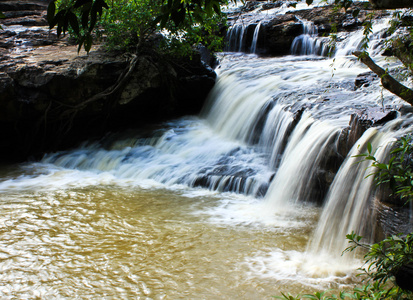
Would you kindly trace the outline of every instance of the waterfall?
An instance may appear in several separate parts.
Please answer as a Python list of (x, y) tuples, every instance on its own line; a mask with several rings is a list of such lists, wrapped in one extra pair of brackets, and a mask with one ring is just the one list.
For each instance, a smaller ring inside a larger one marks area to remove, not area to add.
[(366, 242), (374, 242), (374, 236), (377, 223), (374, 206), (375, 205), (372, 193), (373, 185), (373, 176), (367, 176), (373, 171), (370, 167), (371, 161), (361, 161), (355, 155), (367, 152), (367, 143), (371, 143), (373, 149), (377, 149), (374, 155), (379, 161), (384, 161), (389, 152), (396, 137), (407, 133), (409, 131), (404, 128), (397, 130), (403, 122), (399, 119), (389, 123), (380, 130), (375, 128), (368, 129), (352, 148), (344, 163), (343, 163), (330, 188), (320, 220), (308, 247), (308, 251), (312, 253), (322, 253), (327, 252), (335, 257), (339, 257), (348, 244), (344, 237), (353, 231), (364, 237)]
[[(129, 138), (114, 137), (101, 141), (84, 145), (78, 149), (46, 155), (41, 162), (62, 168), (97, 173), (104, 182), (137, 185), (143, 182), (168, 186), (200, 187), (221, 192), (234, 192), (259, 198), (268, 214), (289, 212), (290, 205), (306, 203), (326, 203), (315, 234), (309, 247), (309, 252), (319, 252), (321, 248), (342, 253), (344, 236), (354, 230), (373, 232), (362, 228), (374, 222), (369, 217), (357, 213), (369, 212), (370, 203), (371, 178), (365, 181), (364, 164), (355, 165), (352, 156), (358, 151), (356, 146), (370, 142), (384, 152), (386, 143), (394, 139), (394, 126), (372, 129), (368, 130), (353, 148), (346, 160), (339, 150), (339, 142), (349, 125), (350, 115), (362, 108), (377, 108), (382, 99), (388, 105), (400, 103), (393, 96), (382, 93), (376, 84), (355, 91), (353, 82), (356, 75), (367, 70), (350, 58), (341, 57), (346, 63), (338, 65), (332, 78), (332, 59), (298, 56), (260, 58), (255, 55), (247, 55), (223, 53), (220, 57), (221, 64), (217, 71), (218, 79), (200, 116), (175, 120), (144, 133), (138, 133)], [(315, 39), (317, 31), (313, 24), (303, 21), (305, 34), (296, 40), (292, 51), (297, 54), (312, 55), (326, 51)], [(235, 51), (247, 49), (246, 36), (247, 27), (237, 23), (229, 32), (229, 47)], [(261, 24), (254, 27), (253, 45), (250, 49), (255, 51)], [(346, 45), (343, 41), (342, 48), (355, 44), (350, 36)]]
[(225, 49), (226, 51), (235, 52), (242, 52), (244, 48), (244, 44), (245, 28), (244, 24), (235, 24), (228, 30), (227, 37), (227, 41), (228, 41), (227, 45)]
[(334, 147), (341, 131), (341, 127), (318, 121), (311, 118), (309, 114), (305, 113), (292, 134), (290, 138), (279, 168), (266, 196), (267, 206), (274, 211), (281, 210), (288, 204), (313, 200), (314, 202), (312, 191), (315, 190), (314, 184), (318, 181), (318, 171), (325, 172), (322, 169), (322, 164), (329, 160), (331, 155), (336, 152)]
[(225, 51), (232, 52), (257, 53), (258, 49), (257, 47), (261, 26), (261, 21), (254, 23), (244, 24), (241, 20), (232, 25), (228, 30), (226, 37), (227, 45), (226, 43)]
[(291, 54), (296, 55), (313, 55), (326, 56), (329, 50), (325, 43), (327, 38), (322, 38), (318, 37), (318, 30), (316, 26), (315, 26), (313, 22), (301, 20), (303, 28), (303, 33), (294, 39), (291, 46)]
[(284, 150), (284, 146), (287, 144), (288, 132), (292, 125), (294, 120), (291, 113), (286, 112), (282, 106), (278, 105), (273, 107), (268, 114), (259, 139), (259, 144), (262, 148), (266, 149), (270, 149), (270, 165), (271, 169), (275, 169), (279, 165), (279, 161)]
[(257, 53), (257, 46), (259, 34), (261, 26), (261, 22), (259, 22), (256, 26), (254, 32), (251, 48), (251, 53)]
[[(75, 298), (85, 295), (98, 299), (104, 297), (124, 298), (219, 299), (264, 299), (281, 292), (303, 295), (318, 290), (331, 289), (331, 293), (352, 288), (357, 282), (355, 274), (362, 263), (357, 255), (340, 256), (348, 244), (344, 236), (354, 231), (371, 243), (381, 232), (378, 226), (390, 220), (396, 220), (391, 229), (400, 227), (399, 210), (392, 214), (375, 190), (369, 162), (359, 162), (355, 155), (365, 152), (370, 142), (378, 160), (386, 160), (396, 139), (413, 130), (413, 111), (395, 96), (382, 89), (378, 79), (356, 88), (354, 82), (357, 75), (370, 71), (350, 53), (360, 46), (362, 31), (339, 33), (335, 59), (323, 55), (327, 50), (313, 23), (302, 21), (304, 34), (294, 40), (290, 55), (273, 57), (254, 55), (264, 51), (264, 35), (270, 36), (270, 27), (282, 25), (256, 14), (256, 9), (245, 23), (236, 22), (227, 33), (228, 52), (217, 53), (217, 79), (200, 115), (184, 117), (121, 132), (113, 132), (98, 140), (87, 141), (75, 148), (47, 154), (39, 161), (0, 167), (1, 266), (3, 283), (0, 293), (10, 298)], [(301, 29), (295, 18), (287, 15), (286, 22), (296, 35)], [(382, 66), (384, 60), (376, 47), (370, 55)], [(372, 49), (379, 44), (380, 31), (371, 36)], [(385, 67), (392, 71), (397, 62), (387, 58)], [(412, 221), (401, 224), (411, 232)], [(283, 12), (291, 9), (284, 3)]]

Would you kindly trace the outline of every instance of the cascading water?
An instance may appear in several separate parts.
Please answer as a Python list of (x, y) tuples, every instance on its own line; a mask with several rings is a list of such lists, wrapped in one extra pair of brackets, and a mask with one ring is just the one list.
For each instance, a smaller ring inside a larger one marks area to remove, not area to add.
[(333, 182), (326, 200), (325, 206), (316, 230), (309, 246), (309, 251), (323, 255), (329, 254), (334, 257), (340, 257), (340, 255), (347, 245), (347, 241), (336, 237), (343, 237), (354, 231), (358, 234), (363, 236), (365, 240), (370, 242), (374, 241), (375, 228), (377, 221), (375, 217), (374, 203), (371, 192), (373, 177), (367, 177), (372, 171), (369, 167), (370, 161), (360, 162), (356, 155), (367, 151), (367, 143), (371, 143), (373, 149), (377, 149), (375, 156), (379, 161), (383, 161), (388, 153), (396, 137), (405, 134), (410, 131), (404, 128), (409, 124), (404, 124), (403, 128), (396, 130), (402, 126), (403, 120), (399, 119), (391, 122), (385, 126), (384, 130), (380, 131), (372, 128), (366, 131), (350, 151), (349, 155), (341, 167)]
[(228, 43), (226, 49), (226, 51), (238, 52), (242, 52), (244, 48), (245, 24), (236, 24), (229, 29), (228, 38)]
[(251, 46), (251, 53), (257, 53), (257, 45), (260, 31), (261, 27), (261, 22), (259, 22), (256, 26), (254, 31), (253, 38)]
[(261, 26), (261, 20), (257, 23), (244, 23), (242, 20), (232, 25), (228, 31), (226, 38), (227, 44), (224, 51), (233, 52), (256, 53), (259, 51), (258, 47), (258, 42)]
[(318, 30), (316, 26), (312, 22), (308, 21), (301, 20), (303, 28), (303, 34), (295, 38), (291, 46), (291, 54), (296, 55), (312, 55), (325, 56), (328, 54), (329, 50), (327, 43), (329, 39), (318, 36)]
[(331, 152), (336, 153), (337, 151), (334, 146), (337, 142), (341, 129), (340, 125), (336, 126), (313, 120), (308, 114), (305, 114), (300, 121), (290, 137), (289, 141), (278, 170), (271, 186), (266, 196), (268, 203), (268, 208), (274, 211), (279, 211), (283, 209), (285, 205), (302, 201), (315, 201), (311, 191), (318, 190), (314, 186), (318, 171), (323, 172), (322, 167), (322, 162), (327, 160), (331, 157)]
[[(6, 283), (0, 290), (7, 298), (76, 298), (76, 291), (92, 298), (113, 297), (251, 299), (264, 298), (284, 290), (298, 293), (315, 288), (336, 287), (353, 281), (352, 271), (359, 266), (354, 260), (336, 263), (330, 256), (340, 254), (345, 246), (345, 235), (353, 230), (373, 231), (365, 227), (374, 221), (362, 214), (371, 212), (371, 180), (365, 180), (364, 164), (354, 164), (354, 156), (370, 141), (379, 151), (376, 156), (385, 155), (388, 143), (407, 131), (412, 119), (410, 115), (400, 115), (393, 121), (365, 132), (355, 144), (346, 159), (342, 143), (348, 128), (351, 114), (362, 109), (401, 104), (394, 96), (380, 90), (377, 81), (355, 91), (353, 83), (355, 76), (368, 70), (355, 59), (346, 55), (359, 44), (353, 41), (354, 36), (344, 37), (336, 52), (334, 78), (330, 59), (313, 55), (321, 54), (309, 29), (308, 36), (301, 39), (301, 45), (306, 45), (303, 55), (261, 59), (255, 55), (221, 54), (217, 82), (200, 117), (186, 117), (143, 130), (109, 135), (100, 141), (86, 143), (76, 149), (48, 154), (39, 162), (26, 164), (16, 170), (3, 169), (0, 184), (2, 196), (0, 213), (2, 281)], [(230, 42), (233, 51), (245, 51), (244, 27), (232, 27)], [(251, 51), (255, 53), (260, 27), (259, 22), (255, 29)], [(320, 217), (316, 203), (324, 201), (325, 205)]]

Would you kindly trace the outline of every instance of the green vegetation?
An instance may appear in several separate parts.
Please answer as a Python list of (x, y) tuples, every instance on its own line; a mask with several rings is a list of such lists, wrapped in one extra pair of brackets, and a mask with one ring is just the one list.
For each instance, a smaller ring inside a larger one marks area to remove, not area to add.
[(361, 275), (365, 276), (366, 284), (356, 287), (349, 291), (342, 291), (338, 294), (329, 294), (328, 291), (293, 296), (290, 294), (282, 294), (282, 296), (274, 296), (274, 298), (288, 300), (311, 299), (329, 300), (344, 299), (359, 299), (370, 300), (393, 299), (397, 300), (408, 299), (412, 299), (413, 294), (409, 289), (413, 288), (410, 284), (412, 281), (411, 277), (405, 283), (403, 275), (413, 270), (409, 265), (413, 264), (413, 232), (404, 237), (397, 235), (389, 237), (378, 243), (371, 245), (360, 243), (362, 237), (353, 233), (346, 236), (351, 245), (343, 252), (352, 251), (359, 248), (363, 248), (367, 250), (365, 257), (365, 267), (361, 268)]
[(383, 186), (391, 190), (390, 196), (398, 196), (406, 202), (413, 201), (413, 163), (411, 155), (413, 154), (413, 148), (410, 137), (401, 137), (395, 144), (395, 149), (390, 152), (390, 158), (387, 163), (378, 161), (372, 152), (372, 147), (370, 143), (367, 148), (368, 152), (356, 156), (361, 157), (365, 160), (371, 161), (371, 167), (373, 168), (373, 172), (368, 176), (374, 176), (375, 183), (379, 186)]
[[(130, 51), (152, 43), (163, 49), (175, 50), (175, 53), (186, 54), (192, 46), (201, 43), (213, 51), (220, 50), (223, 44), (223, 37), (218, 36), (219, 26), (225, 26), (225, 19), (220, 8), (222, 4), (227, 4), (227, 0), (199, 0), (191, 1), (169, 0), (56, 0), (49, 3), (47, 16), (50, 28), (56, 27), (58, 36), (68, 32), (76, 38), (79, 45), (79, 52), (82, 47), (89, 53), (93, 42), (97, 38), (105, 38), (106, 44), (110, 49), (117, 49)], [(155, 35), (162, 33), (162, 38)]]

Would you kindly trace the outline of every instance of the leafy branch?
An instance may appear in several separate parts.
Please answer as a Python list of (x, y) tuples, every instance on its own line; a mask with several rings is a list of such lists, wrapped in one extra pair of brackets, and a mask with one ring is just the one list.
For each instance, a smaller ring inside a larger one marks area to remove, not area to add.
[(389, 160), (387, 163), (379, 161), (374, 155), (372, 147), (370, 143), (367, 146), (367, 153), (364, 153), (354, 156), (363, 158), (363, 160), (371, 161), (371, 167), (375, 170), (367, 176), (374, 176), (375, 183), (379, 186), (383, 185), (389, 187), (392, 191), (393, 195), (398, 195), (407, 202), (413, 200), (413, 167), (411, 157), (413, 154), (413, 148), (410, 137), (401, 137), (395, 144), (396, 148), (391, 151)]

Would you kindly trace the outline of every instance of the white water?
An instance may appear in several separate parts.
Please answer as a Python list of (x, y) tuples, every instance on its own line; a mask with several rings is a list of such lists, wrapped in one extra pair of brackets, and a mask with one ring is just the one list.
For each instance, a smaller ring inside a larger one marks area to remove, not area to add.
[(328, 157), (330, 151), (337, 151), (335, 148), (341, 129), (339, 125), (324, 124), (323, 122), (313, 120), (308, 114), (305, 114), (293, 132), (290, 138), (279, 168), (266, 196), (267, 208), (273, 211), (279, 211), (285, 209), (286, 204), (296, 203), (302, 201), (314, 201), (314, 199), (309, 199), (314, 188), (313, 184), (314, 178), (322, 160)]
[(259, 34), (261, 27), (261, 22), (259, 22), (256, 26), (254, 31), (252, 43), (251, 48), (251, 53), (256, 53), (257, 51), (257, 46)]
[(312, 22), (308, 21), (303, 21), (302, 19), (303, 34), (295, 38), (291, 46), (291, 54), (296, 55), (312, 55), (327, 56), (329, 51), (328, 43), (330, 38), (320, 37), (318, 35), (318, 30), (316, 26)]
[[(201, 116), (179, 119), (142, 131), (110, 135), (101, 141), (87, 143), (70, 151), (48, 154), (39, 162), (25, 165), (17, 171), (6, 171), (0, 181), (5, 224), (1, 237), (11, 255), (3, 254), (9, 287), (0, 291), (14, 295), (25, 289), (21, 285), (13, 286), (13, 280), (26, 268), (34, 274), (42, 260), (51, 261), (55, 256), (64, 257), (53, 268), (50, 284), (66, 275), (56, 272), (67, 263), (76, 270), (76, 259), (92, 262), (83, 268), (103, 271), (103, 275), (88, 274), (71, 283), (79, 288), (96, 285), (100, 278), (108, 279), (108, 274), (118, 274), (117, 261), (121, 262), (126, 279), (114, 276), (108, 295), (116, 295), (116, 285), (121, 283), (128, 293), (121, 289), (120, 294), (126, 297), (171, 295), (177, 298), (206, 297), (229, 299), (228, 295), (249, 299), (263, 298), (270, 287), (296, 285), (292, 290), (298, 293), (305, 287), (317, 288), (338, 287), (354, 282), (353, 274), (360, 262), (352, 258), (344, 262), (337, 257), (345, 247), (345, 235), (353, 230), (361, 231), (375, 220), (360, 214), (369, 212), (371, 181), (365, 180), (364, 165), (355, 165), (352, 156), (369, 141), (379, 149), (377, 156), (384, 155), (387, 143), (406, 131), (412, 116), (402, 116), (387, 125), (368, 130), (353, 148), (337, 174), (325, 199), (315, 199), (314, 188), (328, 157), (336, 155), (340, 134), (348, 125), (351, 113), (367, 107), (401, 104), (398, 99), (381, 89), (377, 82), (355, 91), (353, 83), (357, 74), (368, 70), (354, 58), (347, 56), (349, 49), (358, 45), (352, 36), (343, 40), (334, 60), (306, 55), (275, 58), (260, 58), (255, 55), (222, 54), (218, 81)], [(79, 242), (85, 236), (92, 241), (91, 254), (103, 245), (102, 257), (81, 256)], [(12, 229), (21, 235), (15, 244), (6, 233), (15, 220), (23, 220)], [(63, 240), (73, 257), (55, 251), (56, 240)], [(134, 256), (144, 257), (138, 263), (149, 266), (137, 268), (121, 259), (133, 260)], [(324, 200), (326, 204), (319, 218), (316, 201)], [(108, 288), (100, 286), (96, 298), (105, 294)], [(130, 240), (119, 255), (116, 246)], [(16, 262), (13, 253), (31, 252), (24, 255)], [(50, 236), (35, 235), (50, 227)], [(56, 234), (58, 224), (69, 224)], [(60, 218), (56, 222), (50, 214), (50, 209)], [(96, 229), (102, 233), (97, 242), (94, 235)], [(40, 282), (35, 287), (48, 293)], [(237, 40), (235, 47), (239, 49), (244, 42)], [(59, 207), (63, 207), (65, 214), (59, 217)], [(226, 285), (220, 276), (225, 276), (230, 284)], [(39, 206), (47, 209), (37, 214)], [(142, 292), (133, 292), (137, 285)], [(127, 236), (117, 236), (126, 231)], [(89, 217), (100, 214), (105, 217)]]
[(362, 235), (367, 242), (374, 241), (375, 229), (377, 225), (375, 215), (375, 204), (372, 197), (373, 176), (367, 176), (374, 171), (369, 167), (371, 162), (367, 161), (360, 162), (356, 155), (367, 152), (367, 143), (372, 144), (372, 149), (376, 149), (374, 156), (380, 161), (384, 161), (391, 148), (393, 142), (399, 137), (412, 131), (409, 128), (411, 121), (394, 120), (390, 122), (380, 131), (374, 128), (368, 129), (352, 148), (346, 160), (342, 165), (333, 182), (329, 192), (326, 198), (326, 203), (319, 222), (309, 246), (309, 252), (338, 257), (347, 246), (347, 241), (337, 237), (342, 237), (352, 232)]

